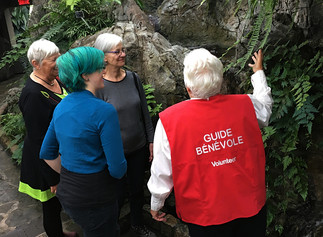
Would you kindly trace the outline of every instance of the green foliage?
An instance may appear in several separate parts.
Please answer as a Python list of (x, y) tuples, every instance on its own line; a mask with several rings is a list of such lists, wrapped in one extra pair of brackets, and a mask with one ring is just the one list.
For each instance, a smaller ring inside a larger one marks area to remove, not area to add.
[(268, 213), (268, 217), (267, 222), (268, 226), (269, 236), (273, 236), (273, 231), (281, 235), (284, 229), (284, 216), (291, 205), (299, 203), (306, 200), (308, 193), (308, 182), (306, 161), (304, 157), (307, 149), (312, 145), (311, 136), (315, 116), (322, 116), (322, 110), (323, 88), (321, 80), (323, 75), (322, 69), (323, 57), (317, 52), (313, 57), (307, 58), (303, 52), (308, 52), (307, 45), (307, 41), (298, 46), (289, 44), (268, 46), (264, 59), (267, 66), (266, 72), (268, 83), (272, 90), (272, 94), (274, 101), (270, 123), (270, 126), (263, 129), (263, 139), (266, 152), (267, 168), (266, 179), (268, 187), (267, 195)]
[(149, 112), (151, 117), (158, 115), (158, 114), (162, 109), (162, 104), (157, 104), (156, 100), (155, 99), (154, 94), (153, 94), (155, 90), (150, 84), (145, 84), (147, 85), (143, 85), (144, 90), (145, 92), (148, 108)]
[(28, 49), (29, 45), (31, 44), (31, 40), (29, 37), (25, 38), (23, 34), (17, 36), (16, 44), (14, 45), (13, 46), (11, 50), (6, 52), (3, 56), (0, 61), (0, 69), (1, 69), (7, 65), (10, 66), (15, 62), (22, 58), (24, 58), (25, 61), (27, 61), (27, 56), (26, 56)]
[[(255, 20), (252, 22), (251, 29), (249, 29), (250, 25), (246, 23), (245, 29), (243, 29), (244, 35), (240, 38), (230, 47), (226, 51), (221, 57), (221, 58), (225, 56), (231, 49), (236, 47), (239, 44), (246, 40), (248, 41), (247, 48), (247, 52), (235, 62), (233, 62), (224, 69), (226, 70), (233, 66), (239, 66), (241, 71), (245, 66), (247, 62), (250, 58), (253, 52), (265, 46), (268, 40), (268, 37), (271, 31), (273, 16), (275, 7), (277, 4), (277, 0), (268, 0), (264, 1), (260, 0), (248, 0), (248, 13), (245, 20), (250, 19)], [(241, 8), (242, 2), (241, 0), (236, 0), (236, 6), (237, 4), (236, 13)]]
[[(307, 199), (308, 187), (307, 167), (305, 158), (306, 152), (313, 144), (311, 136), (315, 117), (322, 116), (323, 98), (323, 85), (321, 81), (322, 77), (323, 58), (319, 52), (313, 54), (309, 57), (310, 53), (307, 47), (308, 41), (298, 45), (291, 45), (289, 42), (283, 45), (268, 46), (265, 55), (265, 61), (268, 65), (266, 72), (269, 86), (271, 87), (274, 100), (273, 111), (269, 127), (263, 128), (263, 139), (267, 157), (266, 178), (268, 187), (267, 192), (267, 204), (268, 212), (267, 216), (268, 236), (274, 236), (283, 234), (286, 217), (286, 212), (291, 206), (300, 204)], [(271, 31), (274, 9), (277, 4), (278, 0), (248, 0), (248, 7), (249, 11), (245, 18), (252, 20), (251, 25), (246, 25), (243, 36), (234, 43), (222, 56), (223, 57), (233, 48), (239, 47), (242, 42), (247, 42), (246, 53), (230, 64), (226, 66), (226, 70), (234, 66), (240, 66), (239, 72), (244, 68), (252, 53), (259, 48), (264, 48), (268, 42), (268, 37)], [(236, 0), (236, 13), (241, 8), (242, 0)], [(241, 87), (250, 88), (250, 84), (243, 82)], [(202, 5), (206, 0), (201, 1)]]
[(21, 6), (19, 7), (15, 7), (11, 14), (12, 14), (12, 18), (11, 19), (15, 30), (15, 34), (18, 34), (24, 32), (26, 29), (27, 24), (28, 20), (29, 12), (29, 7), (25, 6)]
[(33, 31), (45, 27), (46, 30), (40, 38), (44, 38), (54, 42), (64, 51), (68, 49), (73, 42), (78, 39), (94, 33), (104, 28), (111, 26), (113, 22), (109, 15), (107, 8), (110, 3), (115, 2), (120, 2), (117, 0), (98, 0), (94, 1), (86, 0), (63, 0), (59, 1), (50, 1), (43, 7), (48, 13), (44, 15), (38, 24), (34, 25), (31, 29)]
[(16, 145), (17, 146), (14, 150), (12, 155), (12, 159), (16, 161), (18, 165), (19, 164), (21, 163), (23, 145), (25, 133), (25, 126), (23, 118), (21, 113), (16, 114), (12, 113), (8, 113), (0, 116), (1, 120), (0, 119), (0, 124), (2, 127), (2, 129), (6, 135), (11, 141), (8, 148), (10, 148)]
[(26, 33), (26, 27), (28, 20), (28, 16), (29, 12), (28, 7), (24, 6), (20, 6), (22, 7), (16, 7), (12, 12), (12, 22), (15, 30), (16, 36), (16, 44), (12, 46), (12, 49), (4, 53), (1, 58), (0, 63), (0, 69), (1, 69), (7, 65), (10, 66), (18, 60), (23, 58), (22, 62), (27, 62), (27, 58), (26, 56), (28, 48), (31, 43), (31, 40), (28, 33)]
[[(71, 10), (72, 11), (73, 11), (75, 6), (80, 5), (80, 2), (81, 4), (82, 0), (65, 0), (66, 2), (66, 6), (69, 6)], [(103, 5), (108, 4), (115, 2), (118, 2), (116, 3), (121, 4), (121, 1), (119, 0), (95, 0), (91, 2), (95, 2), (95, 4), (99, 4)]]
[(135, 0), (135, 1), (140, 8), (140, 9), (144, 9), (145, 5), (144, 7), (144, 4), (142, 0)]

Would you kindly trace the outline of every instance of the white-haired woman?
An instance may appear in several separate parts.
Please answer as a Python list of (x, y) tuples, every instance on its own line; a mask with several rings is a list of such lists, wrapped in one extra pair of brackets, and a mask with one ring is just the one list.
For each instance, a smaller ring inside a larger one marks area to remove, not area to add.
[[(121, 133), (125, 155), (128, 164), (127, 175), (122, 181), (118, 191), (119, 195), (119, 207), (120, 209), (124, 201), (126, 181), (129, 185), (129, 194), (131, 214), (130, 212), (132, 229), (136, 236), (156, 236), (143, 224), (142, 209), (144, 201), (144, 195), (143, 191), (145, 166), (147, 160), (152, 161), (153, 155), (153, 135), (154, 131), (151, 119), (149, 114), (144, 91), (140, 79), (136, 73), (123, 69), (125, 64), (126, 52), (124, 47), (122, 38), (114, 34), (105, 33), (98, 36), (95, 42), (94, 47), (103, 51), (105, 55), (104, 59), (106, 64), (104, 79), (104, 88), (97, 91), (96, 96), (111, 104), (117, 109), (120, 125)], [(149, 155), (147, 151), (147, 144), (149, 147)]]
[(148, 182), (148, 187), (152, 195), (151, 202), (151, 213), (154, 220), (165, 221), (165, 213), (159, 211), (173, 188), (176, 202), (176, 210), (178, 217), (188, 224), (189, 232), (191, 237), (206, 236), (226, 236), (231, 237), (248, 236), (252, 237), (265, 236), (266, 230), (266, 217), (265, 156), (261, 133), (259, 127), (267, 126), (271, 113), (272, 102), (271, 91), (267, 84), (262, 65), (263, 56), (261, 50), (255, 52), (252, 58), (255, 63), (248, 65), (253, 68), (254, 73), (251, 78), (254, 89), (253, 95), (221, 95), (220, 91), (223, 78), (223, 67), (221, 61), (205, 49), (196, 49), (189, 53), (184, 59), (184, 82), (191, 99), (172, 106), (160, 113), (160, 119), (157, 123), (154, 142), (154, 160), (151, 167), (151, 176)]
[(61, 211), (61, 205), (55, 195), (56, 187), (59, 181), (59, 174), (50, 168), (44, 161), (39, 159), (39, 154), (42, 143), (51, 120), (56, 105), (68, 94), (63, 85), (57, 78), (58, 74), (58, 70), (56, 66), (56, 60), (60, 55), (58, 47), (52, 42), (44, 39), (40, 39), (32, 43), (28, 50), (27, 56), (30, 63), (33, 67), (33, 71), (27, 80), (25, 86), (22, 91), (19, 101), (19, 107), (23, 115), (27, 132), (25, 137), (21, 165), (21, 173), (19, 187), (19, 191), (28, 195), (35, 199), (41, 201), (43, 212), (43, 225), (48, 237), (76, 236), (76, 233), (64, 233), (62, 227), (61, 219), (60, 215)]

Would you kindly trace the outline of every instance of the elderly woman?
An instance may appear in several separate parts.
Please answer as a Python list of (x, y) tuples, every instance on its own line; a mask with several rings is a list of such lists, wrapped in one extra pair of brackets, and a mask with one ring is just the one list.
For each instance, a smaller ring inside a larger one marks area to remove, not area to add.
[(76, 223), (82, 227), (85, 237), (117, 237), (119, 232), (118, 219), (118, 209), (115, 185), (117, 180), (124, 176), (127, 166), (123, 151), (119, 123), (116, 111), (113, 106), (95, 97), (96, 90), (103, 88), (104, 56), (103, 51), (90, 47), (78, 47), (70, 50), (58, 58), (57, 62), (59, 70), (59, 76), (63, 83), (72, 91), (56, 108), (41, 149), (40, 158), (45, 159), (47, 163), (61, 175), (60, 182), (57, 189), (57, 195), (64, 209)]
[[(143, 224), (142, 209), (144, 201), (144, 191), (143, 193), (145, 165), (148, 160), (152, 162), (153, 154), (153, 134), (154, 130), (148, 110), (145, 94), (140, 79), (136, 73), (122, 69), (125, 64), (126, 52), (123, 43), (122, 38), (114, 34), (106, 33), (98, 36), (95, 42), (94, 47), (103, 51), (105, 55), (104, 59), (106, 64), (104, 78), (104, 88), (96, 92), (97, 97), (113, 105), (117, 110), (119, 119), (124, 150), (128, 166), (127, 175), (122, 181), (118, 188), (119, 194), (119, 209), (122, 206), (125, 192), (125, 186), (128, 181), (129, 191), (131, 225), (134, 236), (156, 236)], [(149, 154), (147, 154), (147, 144), (149, 147)]]
[[(59, 174), (54, 171), (43, 161), (39, 159), (39, 154), (41, 145), (52, 117), (53, 112), (58, 103), (68, 94), (60, 81), (55, 78), (58, 76), (58, 70), (56, 66), (56, 60), (60, 55), (58, 47), (54, 43), (44, 39), (40, 39), (32, 43), (28, 50), (27, 55), (30, 63), (33, 67), (33, 71), (28, 78), (20, 96), (19, 105), (21, 111), (24, 119), (27, 132), (25, 137), (21, 165), (21, 174), (19, 186), (19, 191), (27, 194), (33, 198), (42, 202), (43, 216), (43, 225), (46, 232), (49, 237), (56, 236), (64, 236), (60, 215), (61, 209), (61, 205), (55, 195), (54, 190), (59, 181)], [(65, 233), (65, 236), (73, 236), (72, 233)]]
[(151, 202), (151, 213), (154, 220), (165, 221), (165, 213), (159, 211), (163, 206), (165, 200), (174, 187), (177, 216), (188, 224), (190, 236), (225, 236), (232, 237), (249, 236), (254, 237), (265, 236), (266, 218), (265, 156), (261, 133), (259, 127), (267, 126), (271, 113), (272, 102), (271, 91), (267, 84), (262, 65), (262, 54), (261, 49), (252, 56), (254, 64), (250, 64), (254, 72), (251, 79), (254, 89), (253, 95), (221, 95), (220, 91), (223, 78), (223, 67), (221, 61), (205, 49), (196, 49), (189, 53), (184, 59), (184, 82), (191, 99), (172, 106), (161, 113), (156, 129), (154, 143), (154, 155), (148, 187), (152, 195)]

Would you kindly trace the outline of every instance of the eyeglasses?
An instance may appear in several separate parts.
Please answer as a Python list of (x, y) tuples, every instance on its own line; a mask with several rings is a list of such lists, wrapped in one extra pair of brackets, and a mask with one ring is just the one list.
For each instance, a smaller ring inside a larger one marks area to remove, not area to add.
[(108, 53), (112, 53), (119, 56), (123, 53), (127, 54), (126, 53), (126, 49), (124, 48), (120, 49), (122, 50), (110, 51), (105, 52)]

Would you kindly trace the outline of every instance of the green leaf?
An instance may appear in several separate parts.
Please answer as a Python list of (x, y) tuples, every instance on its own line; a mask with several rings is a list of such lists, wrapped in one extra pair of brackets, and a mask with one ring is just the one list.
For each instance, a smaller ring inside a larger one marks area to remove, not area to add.
[(283, 170), (286, 170), (288, 166), (292, 163), (292, 158), (288, 156), (285, 156), (283, 159)]

